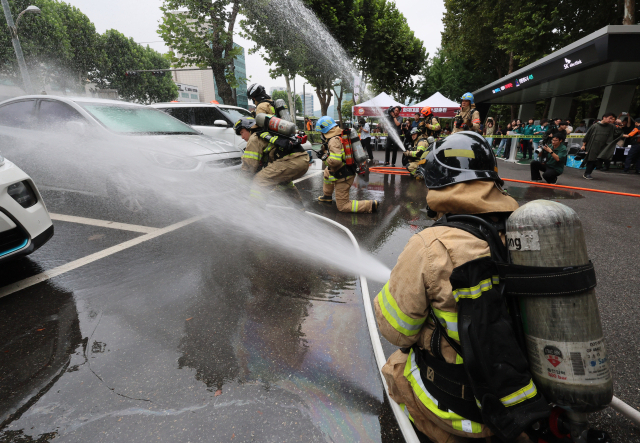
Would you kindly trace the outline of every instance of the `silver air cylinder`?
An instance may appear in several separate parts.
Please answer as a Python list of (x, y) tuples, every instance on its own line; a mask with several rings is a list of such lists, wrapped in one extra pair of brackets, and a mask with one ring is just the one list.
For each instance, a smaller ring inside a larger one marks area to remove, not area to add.
[(289, 121), (284, 120), (264, 113), (260, 113), (256, 115), (256, 123), (261, 127), (270, 131), (286, 136), (291, 136), (295, 134), (296, 130), (296, 125)]
[(352, 128), (350, 131), (350, 141), (352, 146), (354, 159), (357, 164), (365, 162), (368, 158), (367, 154), (362, 146), (360, 138), (356, 130)]
[(285, 102), (283, 99), (279, 99), (275, 101), (275, 107), (277, 116), (282, 119), (289, 121), (292, 121), (291, 115)]
[[(534, 381), (547, 400), (573, 413), (581, 414), (601, 410), (610, 403), (613, 395), (613, 383), (601, 323), (595, 291), (592, 289), (575, 295), (540, 297), (520, 297), (520, 305), (529, 359)], [(575, 211), (560, 203), (544, 200), (536, 200), (524, 205), (514, 212), (507, 221), (506, 233), (510, 254), (514, 264), (537, 267), (568, 267), (588, 264), (588, 258), (582, 225)]]

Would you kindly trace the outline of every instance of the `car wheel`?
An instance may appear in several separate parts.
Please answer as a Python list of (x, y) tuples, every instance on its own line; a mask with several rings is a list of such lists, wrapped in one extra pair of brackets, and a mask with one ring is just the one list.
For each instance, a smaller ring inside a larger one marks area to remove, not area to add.
[(140, 186), (133, 180), (125, 174), (121, 172), (114, 172), (108, 180), (108, 192), (109, 196), (117, 206), (119, 208), (124, 208), (127, 212), (139, 214), (145, 212), (148, 208), (145, 202), (148, 200)]

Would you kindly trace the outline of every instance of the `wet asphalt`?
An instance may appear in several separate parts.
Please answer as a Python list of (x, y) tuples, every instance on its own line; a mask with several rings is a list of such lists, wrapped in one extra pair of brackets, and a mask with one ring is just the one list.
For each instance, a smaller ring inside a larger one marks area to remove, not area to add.
[[(227, 235), (212, 236), (205, 220), (185, 226), (0, 299), (0, 442), (184, 442), (403, 441), (384, 395), (367, 331), (359, 279), (333, 269), (294, 260), (273, 249)], [(533, 199), (553, 199), (571, 207), (580, 215), (587, 237), (587, 246), (598, 276), (597, 294), (615, 382), (614, 394), (637, 409), (640, 405), (639, 289), (640, 199), (575, 190), (560, 190), (509, 182), (506, 189), (522, 204)], [(409, 177), (371, 174), (355, 182), (353, 197), (382, 201), (378, 214), (343, 214), (334, 206), (315, 202), (322, 188), (322, 176), (315, 176), (297, 184), (306, 207), (351, 229), (361, 247), (391, 268), (410, 237), (431, 224), (424, 212), (426, 188)], [(145, 234), (55, 220), (55, 236), (32, 256), (0, 266), (0, 288)], [(162, 228), (182, 220), (179, 213), (151, 219), (121, 213), (92, 197), (49, 191), (43, 196), (51, 212)], [(593, 181), (582, 180), (580, 171), (567, 169), (559, 184), (640, 194), (640, 176), (595, 172)], [(592, 415), (594, 426), (612, 433), (615, 442), (640, 442), (640, 431), (610, 408)], [(528, 179), (528, 167), (500, 162), (500, 173), (504, 178)], [(369, 281), (371, 300), (384, 284)], [(387, 356), (396, 349), (383, 339)]]

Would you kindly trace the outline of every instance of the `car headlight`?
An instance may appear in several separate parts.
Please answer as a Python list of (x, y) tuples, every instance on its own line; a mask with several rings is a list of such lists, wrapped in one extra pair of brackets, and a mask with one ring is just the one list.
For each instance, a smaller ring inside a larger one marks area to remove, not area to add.
[(37, 198), (35, 194), (28, 181), (24, 181), (20, 182), (10, 185), (7, 189), (8, 194), (18, 203), (24, 208), (29, 208), (37, 203)]
[(189, 157), (180, 157), (162, 153), (152, 152), (147, 153), (156, 163), (165, 168), (176, 170), (189, 170), (194, 169), (199, 165), (199, 161), (193, 158)]

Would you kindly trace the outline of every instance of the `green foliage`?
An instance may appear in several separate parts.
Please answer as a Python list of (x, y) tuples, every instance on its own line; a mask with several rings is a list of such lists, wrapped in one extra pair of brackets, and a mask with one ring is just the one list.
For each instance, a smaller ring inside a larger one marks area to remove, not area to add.
[(150, 48), (139, 45), (132, 38), (128, 38), (114, 29), (107, 31), (99, 37), (98, 49), (104, 56), (97, 62), (97, 69), (91, 73), (90, 78), (100, 88), (106, 88), (117, 89), (123, 99), (147, 104), (149, 103), (174, 100), (178, 95), (178, 90), (169, 73), (159, 77), (154, 76), (150, 73), (140, 73), (135, 77), (129, 78), (125, 77), (125, 71), (137, 70), (167, 69), (171, 67), (166, 57)]
[(237, 105), (231, 89), (237, 86), (237, 80), (234, 73), (233, 61), (241, 53), (241, 49), (233, 46), (233, 32), (240, 5), (238, 0), (164, 0), (161, 9), (164, 14), (158, 33), (168, 46), (176, 51), (171, 58), (171, 62), (178, 67), (195, 66), (212, 69), (219, 95), (223, 100), (225, 104)]
[(421, 40), (415, 37), (414, 33), (409, 27), (403, 14), (399, 11), (393, 2), (385, 0), (362, 0), (363, 23), (365, 27), (365, 31), (358, 43), (358, 63), (370, 84), (376, 91), (384, 91), (393, 95), (402, 103), (411, 94), (415, 86), (412, 77), (419, 73), (427, 57), (426, 51)]
[[(274, 91), (273, 95), (272, 93), (272, 98), (274, 101), (279, 99), (283, 99), (287, 104), (288, 102), (288, 95), (286, 91)], [(301, 97), (297, 94), (295, 96), (295, 101), (296, 113), (302, 113), (303, 106), (302, 105), (302, 101)]]
[(352, 108), (355, 104), (353, 100), (348, 100), (350, 101), (346, 101), (342, 104), (341, 111), (343, 118), (348, 119), (353, 119)]
[[(35, 89), (43, 89), (44, 85), (52, 83), (63, 90), (82, 90), (88, 72), (95, 66), (95, 60), (101, 56), (96, 46), (97, 36), (93, 23), (78, 9), (67, 4), (53, 0), (8, 0), (14, 21), (19, 13), (31, 5), (37, 6), (43, 11), (41, 15), (25, 14), (19, 24), (18, 32), (26, 63)], [(13, 46), (2, 8), (0, 8), (0, 75), (13, 79), (18, 84), (22, 84)]]

